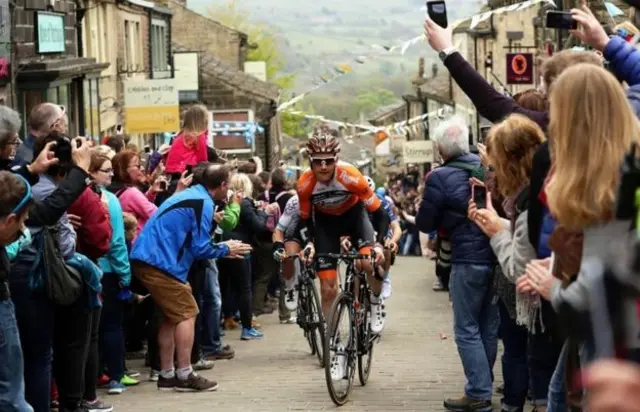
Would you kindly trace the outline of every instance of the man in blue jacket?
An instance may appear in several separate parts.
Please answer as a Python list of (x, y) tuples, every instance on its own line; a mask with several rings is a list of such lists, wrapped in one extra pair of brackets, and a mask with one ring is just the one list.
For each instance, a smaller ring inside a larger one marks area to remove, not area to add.
[[(186, 278), (194, 261), (230, 257), (241, 257), (250, 252), (251, 247), (238, 241), (230, 241), (216, 244), (212, 241), (215, 206), (214, 200), (226, 199), (228, 190), (229, 170), (224, 166), (210, 165), (205, 169), (200, 183), (176, 194), (166, 200), (145, 225), (134, 245), (131, 253), (132, 271), (146, 287), (163, 314), (163, 321), (158, 334), (158, 342), (160, 349), (161, 372), (157, 385), (159, 390), (174, 390), (184, 392), (214, 391), (218, 385), (194, 373), (191, 366), (191, 355), (194, 339), (195, 321), (198, 314), (198, 307)], [(177, 353), (178, 370), (174, 369), (174, 353)]]
[(499, 322), (497, 307), (492, 300), (492, 288), (495, 259), (488, 239), (466, 215), (471, 194), (470, 178), (471, 170), (480, 166), (479, 156), (469, 153), (469, 131), (464, 119), (454, 117), (438, 126), (434, 134), (434, 141), (444, 162), (442, 166), (433, 170), (427, 177), (422, 200), (415, 222), (421, 232), (426, 233), (441, 230), (449, 235), (452, 247), (451, 262), (450, 293), (453, 305), (455, 339), (467, 381), (463, 397), (456, 399), (447, 399), (444, 403), (446, 408), (453, 411), (491, 411), (492, 370), (497, 354), (497, 334)]

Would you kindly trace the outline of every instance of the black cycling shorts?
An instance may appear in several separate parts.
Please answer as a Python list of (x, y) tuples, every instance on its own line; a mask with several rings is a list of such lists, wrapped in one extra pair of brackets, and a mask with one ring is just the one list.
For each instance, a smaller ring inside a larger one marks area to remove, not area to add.
[(309, 239), (303, 235), (302, 231), (303, 229), (297, 223), (293, 228), (289, 229), (285, 232), (284, 241), (286, 243), (290, 242), (294, 242), (298, 243), (303, 248), (307, 243)]
[[(360, 202), (354, 206), (343, 214), (338, 216), (326, 214), (316, 211), (314, 220), (315, 236), (314, 245), (317, 254), (330, 253), (341, 253), (340, 239), (343, 236), (349, 236), (352, 243), (358, 250), (366, 246), (373, 246), (375, 243), (375, 232), (370, 220), (367, 212), (363, 204)], [(333, 259), (317, 258), (317, 270), (337, 269), (337, 261)]]

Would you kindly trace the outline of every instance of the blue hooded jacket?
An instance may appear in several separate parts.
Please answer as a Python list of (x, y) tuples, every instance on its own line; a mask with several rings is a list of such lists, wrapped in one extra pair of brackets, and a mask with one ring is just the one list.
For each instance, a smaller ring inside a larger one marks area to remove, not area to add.
[(195, 185), (168, 198), (152, 216), (145, 225), (134, 244), (130, 256), (131, 262), (138, 261), (144, 263), (162, 271), (181, 282), (186, 283), (189, 270), (194, 261), (221, 258), (229, 254), (229, 246), (222, 244), (214, 244), (212, 240), (213, 230), (214, 202), (204, 185)]
[[(420, 207), (416, 219), (416, 225), (421, 232), (428, 233), (438, 230), (443, 230), (451, 237), (452, 249), (451, 262), (455, 264), (495, 264), (495, 257), (490, 245), (489, 239), (476, 224), (469, 220), (467, 216), (468, 204), (471, 194), (471, 188), (469, 182), (470, 172), (449, 166), (446, 164), (433, 170), (427, 178)], [(480, 166), (480, 158), (473, 154), (465, 154), (449, 161), (466, 163), (476, 166)]]

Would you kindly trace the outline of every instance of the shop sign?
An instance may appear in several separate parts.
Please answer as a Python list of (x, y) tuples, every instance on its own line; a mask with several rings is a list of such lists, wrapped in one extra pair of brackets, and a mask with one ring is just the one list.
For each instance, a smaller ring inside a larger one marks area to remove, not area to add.
[(507, 80), (507, 84), (533, 84), (533, 53), (508, 53), (507, 56), (506, 68)]
[(418, 140), (414, 141), (405, 141), (402, 147), (403, 151), (403, 156), (402, 156), (404, 164), (418, 164), (434, 162), (434, 148), (433, 141), (429, 140)]
[(35, 11), (36, 29), (36, 52), (40, 54), (53, 53), (64, 53), (66, 49), (65, 40), (65, 27), (64, 14), (41, 11)]
[(174, 132), (180, 130), (179, 105), (178, 89), (175, 84), (175, 79), (151, 79), (147, 80), (137, 80), (125, 81), (124, 90), (125, 115), (126, 119), (125, 125), (126, 133), (132, 134)]

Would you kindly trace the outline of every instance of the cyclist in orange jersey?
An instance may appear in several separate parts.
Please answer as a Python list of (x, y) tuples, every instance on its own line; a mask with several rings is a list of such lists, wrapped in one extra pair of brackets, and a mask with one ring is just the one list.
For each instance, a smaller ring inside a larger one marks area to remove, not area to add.
[[(369, 254), (375, 246), (377, 260), (380, 264), (384, 260), (383, 242), (389, 226), (389, 219), (379, 199), (371, 189), (364, 177), (357, 168), (350, 164), (338, 161), (340, 146), (336, 137), (328, 134), (319, 134), (311, 137), (306, 145), (311, 167), (303, 173), (298, 182), (297, 189), (299, 198), (301, 230), (305, 238), (309, 240), (304, 249), (310, 251), (310, 261), (315, 254), (340, 253), (340, 237), (348, 235), (359, 253)], [(317, 274), (320, 280), (323, 312), (326, 320), (338, 290), (337, 261), (321, 257), (317, 259)], [(372, 290), (371, 303), (371, 330), (375, 333), (380, 333), (384, 327), (384, 313), (380, 296), (381, 282), (373, 277), (373, 266), (368, 262), (359, 262), (368, 275), (368, 281)], [(373, 214), (373, 225), (368, 213)]]

